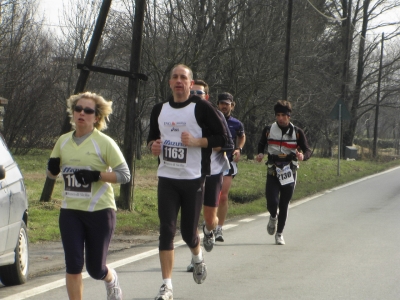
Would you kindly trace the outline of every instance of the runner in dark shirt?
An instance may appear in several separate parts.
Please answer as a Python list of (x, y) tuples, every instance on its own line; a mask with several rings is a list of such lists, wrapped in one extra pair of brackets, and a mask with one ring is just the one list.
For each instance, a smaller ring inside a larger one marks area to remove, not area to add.
[(285, 244), (282, 233), (286, 222), (288, 211), (289, 203), (292, 197), (296, 183), (296, 173), (299, 166), (298, 161), (304, 161), (310, 158), (311, 152), (303, 131), (289, 122), (292, 109), (290, 102), (280, 99), (274, 107), (276, 122), (271, 125), (264, 128), (258, 146), (258, 152), (257, 161), (261, 162), (264, 156), (264, 150), (266, 146), (268, 151), (266, 192), (267, 208), (270, 213), (270, 219), (266, 229), (270, 235), (275, 235), (275, 240), (276, 244), (281, 245)]

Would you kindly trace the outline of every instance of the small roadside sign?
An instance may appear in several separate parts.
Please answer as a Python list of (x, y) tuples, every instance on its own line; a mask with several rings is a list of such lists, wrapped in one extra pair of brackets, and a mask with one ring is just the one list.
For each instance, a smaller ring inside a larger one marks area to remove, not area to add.
[(340, 113), (340, 119), (343, 120), (349, 120), (351, 119), (351, 115), (344, 102), (342, 99), (339, 99), (336, 103), (334, 107), (332, 109), (329, 115), (333, 120), (339, 120), (339, 111)]

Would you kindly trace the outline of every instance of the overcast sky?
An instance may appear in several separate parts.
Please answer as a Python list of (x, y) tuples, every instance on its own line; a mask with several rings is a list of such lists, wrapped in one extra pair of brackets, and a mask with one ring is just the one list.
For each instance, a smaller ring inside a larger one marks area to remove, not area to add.
[(63, 4), (64, 0), (39, 0), (39, 15), (44, 14), (46, 21), (45, 23), (51, 25), (58, 25), (59, 23), (59, 19), (58, 17), (59, 13), (62, 14)]

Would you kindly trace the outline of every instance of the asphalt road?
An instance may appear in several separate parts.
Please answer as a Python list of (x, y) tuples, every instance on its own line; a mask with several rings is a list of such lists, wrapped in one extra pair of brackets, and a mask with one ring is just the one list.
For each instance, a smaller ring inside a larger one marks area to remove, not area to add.
[[(296, 202), (289, 210), (289, 215), (284, 234), (286, 245), (282, 246), (275, 245), (273, 236), (269, 236), (266, 231), (268, 213), (230, 222), (224, 232), (225, 242), (217, 244), (211, 253), (205, 253), (205, 259), (208, 269), (208, 277), (201, 286), (194, 282), (191, 274), (186, 272), (186, 267), (190, 260), (190, 251), (177, 239), (173, 279), (174, 299), (331, 299), (400, 299), (400, 286), (397, 281), (400, 276), (400, 236), (398, 232), (400, 225), (400, 167), (380, 174), (327, 191), (322, 194)], [(156, 240), (130, 248), (112, 253), (109, 258), (109, 263), (117, 270), (125, 299), (154, 299), (162, 282)], [(32, 278), (27, 284), (16, 287), (0, 287), (0, 299), (6, 300), (15, 299), (67, 299), (63, 270)], [(84, 299), (106, 299), (104, 283), (88, 278), (84, 280)]]

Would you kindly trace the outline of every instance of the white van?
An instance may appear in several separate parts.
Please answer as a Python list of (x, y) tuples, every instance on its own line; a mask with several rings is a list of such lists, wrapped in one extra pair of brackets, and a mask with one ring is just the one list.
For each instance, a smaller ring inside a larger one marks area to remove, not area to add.
[(27, 231), (28, 211), (28, 202), (23, 177), (17, 164), (13, 158), (3, 138), (0, 133), (0, 280), (3, 285), (8, 286), (21, 284), (25, 283), (28, 278), (29, 260), (29, 247)]

